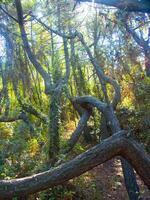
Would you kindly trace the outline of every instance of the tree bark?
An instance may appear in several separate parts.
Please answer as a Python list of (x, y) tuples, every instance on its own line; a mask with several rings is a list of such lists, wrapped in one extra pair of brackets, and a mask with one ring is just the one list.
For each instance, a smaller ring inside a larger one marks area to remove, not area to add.
[[(120, 88), (116, 81), (105, 75), (101, 66), (100, 67), (97, 61), (93, 56), (83, 37), (81, 33), (77, 32), (77, 35), (82, 44), (83, 45), (96, 72), (98, 77), (101, 84), (102, 90), (105, 97), (106, 106), (103, 111), (97, 107), (98, 105), (102, 103), (98, 100), (94, 100), (100, 102), (93, 106), (95, 106), (102, 112), (103, 112), (108, 122), (113, 134), (121, 130), (119, 122), (114, 111), (114, 110), (119, 102), (121, 97), (120, 92)], [(125, 179), (126, 181), (125, 182), (126, 188), (129, 195), (129, 199), (132, 200), (133, 200), (133, 195), (132, 195), (134, 192), (134, 200), (138, 200), (138, 196), (139, 192), (138, 184), (136, 182), (136, 177), (133, 169), (127, 161), (122, 162), (122, 164), (126, 166), (123, 167), (123, 170), (124, 176), (128, 175), (128, 173), (132, 174), (132, 180), (133, 178), (132, 184), (134, 191), (131, 192), (130, 186), (131, 182), (127, 182), (130, 180), (126, 178)], [(106, 83), (108, 83), (113, 86), (114, 90), (114, 96), (111, 104), (109, 98), (109, 96), (108, 98)]]
[(48, 136), (49, 138), (49, 155), (48, 153), (49, 158), (48, 162), (52, 165), (57, 161), (57, 157), (59, 152), (60, 144), (59, 146), (60, 140), (59, 131), (60, 113), (60, 97), (61, 93), (55, 94), (55, 93), (51, 96), (51, 100), (49, 114), (49, 121), (50, 119), (49, 126)]
[(91, 113), (91, 111), (89, 111), (85, 110), (82, 114), (81, 116), (77, 127), (71, 136), (71, 137), (68, 142), (68, 145), (64, 152), (65, 153), (67, 153), (74, 147), (82, 133), (85, 129), (85, 128), (87, 125), (87, 121), (89, 120)]
[(144, 151), (139, 144), (128, 137), (125, 132), (122, 131), (118, 133), (105, 140), (101, 143), (90, 149), (84, 153), (78, 156), (72, 160), (65, 163), (57, 167), (51, 169), (47, 171), (37, 174), (28, 177), (10, 180), (0, 180), (0, 199), (8, 198), (7, 199), (14, 197), (18, 197), (23, 195), (26, 196), (45, 189), (61, 184), (71, 179), (80, 175), (96, 166), (105, 162), (116, 156), (122, 156), (131, 163), (146, 185), (150, 188), (150, 158)]

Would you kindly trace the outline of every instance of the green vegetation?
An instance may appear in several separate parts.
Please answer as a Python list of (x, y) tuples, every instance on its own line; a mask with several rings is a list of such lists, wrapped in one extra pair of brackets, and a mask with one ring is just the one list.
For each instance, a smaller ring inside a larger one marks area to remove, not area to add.
[[(0, 97), (0, 180), (7, 180), (24, 177), (48, 170), (70, 160), (119, 131), (124, 130), (141, 144), (143, 149), (150, 154), (150, 30), (149, 26), (150, 20), (150, 14), (142, 12), (126, 12), (122, 10), (113, 9), (106, 5), (90, 3), (81, 3), (74, 6), (74, 2), (67, 0), (48, 1), (36, 0), (0, 1)], [(109, 199), (102, 185), (97, 183), (91, 172), (87, 172), (79, 177), (63, 183), (51, 188), (29, 196), (25, 194), (13, 196), (13, 200), (21, 199), (60, 200), (86, 199)], [(119, 177), (115, 173), (112, 178), (115, 189), (120, 187)], [(128, 182), (126, 186), (130, 200), (132, 196)], [(147, 190), (140, 185), (141, 195), (145, 195)], [(140, 197), (134, 192), (138, 190), (135, 185), (133, 194), (135, 200)], [(95, 97), (99, 103), (94, 102), (90, 97)], [(3, 191), (8, 190), (7, 185)]]

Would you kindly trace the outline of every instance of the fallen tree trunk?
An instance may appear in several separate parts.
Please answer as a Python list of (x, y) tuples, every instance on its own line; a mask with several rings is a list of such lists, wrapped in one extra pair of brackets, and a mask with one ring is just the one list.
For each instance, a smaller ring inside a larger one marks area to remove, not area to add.
[(103, 141), (101, 144), (99, 144), (73, 159), (73, 160), (67, 162), (57, 167), (51, 169), (47, 171), (31, 176), (23, 178), (8, 180), (0, 180), (0, 199), (25, 196), (54, 186), (59, 185), (71, 179), (80, 175), (96, 166), (105, 162), (116, 156), (121, 156), (130, 162), (139, 175), (146, 185), (150, 188), (150, 158), (143, 150), (138, 143), (127, 137), (126, 133), (124, 131), (120, 131), (120, 132)]

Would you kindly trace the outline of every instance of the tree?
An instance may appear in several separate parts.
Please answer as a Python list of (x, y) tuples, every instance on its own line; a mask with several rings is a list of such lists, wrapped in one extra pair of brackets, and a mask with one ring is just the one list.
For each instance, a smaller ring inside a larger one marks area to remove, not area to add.
[[(134, 172), (130, 164), (131, 164), (148, 187), (150, 187), (150, 177), (149, 170), (150, 162), (149, 157), (140, 146), (137, 142), (130, 138), (129, 131), (122, 130), (119, 121), (115, 112), (121, 97), (119, 85), (115, 79), (107, 74), (99, 56), (97, 46), (100, 35), (96, 29), (94, 33), (94, 41), (93, 45), (89, 45), (84, 36), (72, 25), (70, 18), (67, 18), (65, 5), (65, 3), (57, 0), (56, 7), (55, 29), (48, 25), (48, 18), (45, 23), (33, 14), (31, 11), (24, 14), (20, 0), (15, 0), (15, 4), (17, 12), (17, 18), (14, 17), (2, 7), (2, 11), (12, 20), (19, 25), (20, 33), (24, 48), (28, 58), (33, 66), (32, 75), (34, 78), (34, 73), (40, 75), (40, 79), (44, 81), (45, 93), (50, 103), (48, 105), (49, 113), (48, 117), (39, 111), (32, 104), (24, 103), (18, 91), (19, 84), (20, 83), (13, 79), (13, 88), (21, 109), (21, 113), (15, 118), (11, 119), (7, 116), (3, 121), (14, 121), (22, 119), (30, 128), (30, 132), (33, 132), (32, 120), (29, 119), (30, 115), (34, 115), (41, 121), (48, 124), (49, 146), (49, 165), (57, 166), (45, 172), (21, 179), (11, 180), (4, 180), (0, 181), (0, 197), (4, 198), (21, 197), (25, 196), (62, 183), (85, 172), (90, 169), (116, 156), (121, 156), (125, 179), (130, 171), (130, 176), (134, 177)], [(63, 98), (62, 94), (66, 95), (69, 102), (79, 114), (80, 119), (77, 127), (71, 136), (70, 140), (67, 142), (68, 146), (63, 152), (66, 155), (75, 145), (85, 129), (95, 107), (100, 112), (105, 119), (106, 124), (110, 128), (112, 136), (101, 143), (75, 158), (64, 164), (57, 165), (63, 161), (58, 159), (60, 146), (59, 128), (60, 128), (59, 122), (61, 117), (60, 111), (61, 109), (61, 103)], [(73, 77), (76, 82), (78, 94), (86, 93), (87, 86), (86, 86), (83, 73), (80, 62), (80, 54), (77, 55), (75, 49), (75, 41), (81, 46), (82, 52), (90, 61), (92, 70), (96, 76), (96, 80), (99, 85), (97, 91), (100, 87), (100, 95), (101, 101), (97, 98), (89, 95), (74, 97), (70, 95), (69, 86), (72, 66)], [(51, 43), (50, 49), (51, 55), (51, 60), (46, 58), (47, 53), (42, 54), (42, 50), (38, 52), (36, 48), (34, 48), (34, 37), (36, 38), (31, 29), (31, 42), (28, 35), (27, 26), (28, 19), (37, 23), (49, 34)], [(59, 61), (53, 59), (58, 59), (57, 52), (60, 53), (57, 49), (58, 47), (54, 38), (55, 35), (60, 38), (58, 40), (62, 41), (63, 47), (63, 53), (65, 64), (60, 67)], [(139, 195), (135, 191), (139, 192), (138, 187), (135, 182), (133, 188), (129, 184), (134, 180), (126, 179), (126, 183), (130, 199), (137, 199)], [(82, 83), (84, 88), (80, 90), (81, 85), (79, 85), (76, 71), (76, 64), (78, 69), (78, 74)], [(24, 57), (23, 50), (21, 50), (17, 56), (17, 58), (23, 59)], [(25, 92), (24, 83), (24, 78), (22, 77), (23, 88), (22, 91)], [(70, 41), (71, 51), (68, 48), (68, 41)], [(62, 5), (64, 13), (62, 13), (60, 9)], [(29, 77), (28, 70), (24, 73)], [(94, 45), (94, 55), (91, 47)], [(109, 93), (109, 87), (111, 87), (111, 96)], [(51, 66), (49, 68), (49, 61), (51, 62)], [(39, 84), (39, 90), (41, 89), (40, 82)], [(40, 99), (37, 91), (36, 95)], [(70, 53), (71, 55), (71, 63), (70, 60)], [(37, 85), (36, 80), (34, 85)], [(5, 86), (4, 81), (2, 86)], [(144, 11), (145, 7), (141, 10)]]
[(114, 156), (120, 155), (123, 156), (130, 161), (140, 175), (143, 180), (147, 186), (150, 186), (150, 175), (149, 173), (150, 161), (149, 157), (144, 152), (141, 148), (140, 145), (130, 139), (126, 135), (126, 133), (121, 132), (117, 134), (104, 141), (103, 143), (96, 146), (74, 159), (51, 170), (28, 177), (14, 180), (4, 180), (0, 181), (0, 197), (9, 199), (15, 196), (22, 196), (35, 193), (42, 190), (62, 183), (74, 177), (78, 176), (88, 170), (110, 159)]

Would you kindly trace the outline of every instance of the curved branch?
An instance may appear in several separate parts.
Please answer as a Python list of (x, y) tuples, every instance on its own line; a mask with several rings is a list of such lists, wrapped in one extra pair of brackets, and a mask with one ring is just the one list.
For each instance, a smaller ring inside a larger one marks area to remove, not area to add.
[(67, 148), (62, 152), (65, 154), (69, 152), (74, 146), (77, 142), (80, 136), (84, 130), (90, 117), (92, 113), (92, 107), (95, 107), (102, 112), (105, 112), (107, 106), (108, 105), (100, 101), (96, 98), (91, 96), (83, 96), (81, 97), (75, 97), (74, 99), (70, 99), (70, 100), (74, 107), (78, 112), (80, 116), (80, 121), (79, 119), (78, 125), (74, 132), (72, 133), (71, 137), (68, 141), (68, 143)]
[(64, 164), (44, 172), (28, 177), (10, 180), (0, 180), (0, 198), (7, 198), (7, 199), (18, 196), (23, 196), (31, 194), (63, 183), (71, 179), (80, 175), (96, 166), (105, 162), (116, 156), (120, 155), (127, 159), (134, 167), (137, 172), (148, 187), (150, 188), (150, 158), (141, 148), (136, 142), (131, 140), (127, 138), (126, 134), (124, 132), (120, 132), (105, 140), (100, 144), (99, 144), (73, 159), (73, 160), (69, 161)]
[(78, 123), (78, 125), (74, 132), (72, 133), (71, 137), (68, 142), (67, 149), (65, 149), (64, 153), (67, 153), (74, 147), (78, 140), (81, 134), (87, 125), (87, 121), (88, 121), (91, 115), (91, 111), (87, 110), (85, 110), (82, 114)]
[(25, 49), (27, 54), (30, 61), (33, 65), (35, 68), (43, 78), (45, 83), (45, 91), (48, 95), (49, 94), (52, 88), (52, 84), (51, 77), (45, 70), (37, 60), (36, 57), (32, 51), (29, 44), (27, 36), (24, 25), (23, 11), (22, 7), (21, 2), (20, 0), (15, 0), (15, 2), (17, 13), (19, 26), (21, 34), (22, 39), (24, 46)]
[(142, 47), (146, 53), (148, 51), (149, 53), (150, 49), (150, 48), (148, 44), (148, 41), (145, 40), (141, 37), (139, 37), (135, 30), (136, 29), (131, 28), (128, 24), (128, 21), (127, 23), (129, 13), (126, 13), (122, 14), (122, 20), (126, 29), (127, 32), (131, 35), (138, 45)]
[[(95, 3), (102, 4), (109, 6), (111, 6), (131, 12), (131, 11), (138, 12), (150, 13), (150, 1), (148, 0), (124, 0), (126, 1), (118, 0), (94, 0)], [(92, 0), (76, 0), (79, 2), (92, 2)]]
[(108, 102), (108, 98), (106, 89), (105, 82), (111, 84), (113, 87), (115, 92), (114, 97), (112, 103), (113, 106), (116, 107), (120, 100), (121, 99), (120, 88), (116, 81), (105, 75), (102, 69), (99, 65), (97, 61), (93, 56), (90, 50), (90, 49), (86, 43), (84, 39), (82, 34), (77, 31), (76, 30), (76, 34), (86, 51), (91, 62), (94, 67), (99, 79), (101, 83), (102, 88), (107, 102)]
[(91, 108), (91, 106), (95, 107), (99, 110), (104, 113), (106, 109), (107, 105), (107, 104), (102, 102), (95, 97), (91, 96), (84, 96), (80, 97), (76, 97), (73, 99), (73, 103), (74, 102), (78, 104), (82, 106), (81, 107), (85, 108), (89, 108), (87, 107)]
[(65, 39), (72, 39), (76, 37), (78, 37), (80, 41), (85, 49), (88, 55), (90, 60), (93, 65), (100, 80), (104, 93), (105, 97), (106, 95), (106, 100), (108, 103), (108, 99), (106, 90), (104, 81), (112, 85), (114, 89), (115, 93), (112, 103), (113, 106), (116, 107), (121, 98), (120, 92), (120, 88), (116, 81), (105, 75), (103, 71), (100, 67), (98, 63), (94, 57), (93, 57), (91, 52), (83, 37), (81, 33), (80, 33), (76, 30), (72, 33), (68, 35), (60, 32), (61, 31), (54, 30), (50, 27), (48, 26), (35, 16), (33, 15), (31, 15), (34, 19), (42, 25), (46, 30), (54, 33)]

